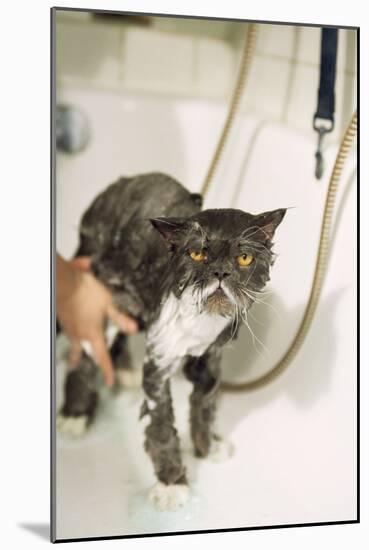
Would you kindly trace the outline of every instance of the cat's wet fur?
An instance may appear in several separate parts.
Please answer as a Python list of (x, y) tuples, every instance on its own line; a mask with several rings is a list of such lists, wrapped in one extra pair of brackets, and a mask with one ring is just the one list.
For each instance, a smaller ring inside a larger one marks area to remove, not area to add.
[(201, 195), (191, 194), (172, 178), (163, 174), (154, 173), (130, 178), (122, 178), (108, 187), (104, 192), (97, 196), (82, 218), (80, 226), (80, 241), (76, 256), (92, 256), (92, 270), (99, 279), (113, 291), (115, 303), (122, 309), (140, 321), (142, 328), (147, 325), (160, 303), (162, 282), (167, 270), (168, 258), (167, 247), (157, 232), (153, 230), (150, 218), (157, 216), (191, 216), (201, 210)]
[[(220, 365), (222, 345), (237, 334), (238, 324), (244, 320), (248, 310), (269, 279), (269, 271), (274, 259), (272, 241), (275, 230), (284, 217), (285, 208), (255, 215), (234, 209), (214, 209), (201, 211), (201, 197), (188, 191), (171, 177), (157, 172), (118, 180), (97, 197), (83, 215), (80, 226), (80, 242), (76, 255), (92, 256), (92, 272), (111, 290), (117, 306), (134, 317), (147, 334), (147, 350), (143, 374), (144, 401), (140, 416), (148, 415), (150, 423), (146, 428), (145, 449), (151, 457), (161, 493), (174, 484), (184, 487), (187, 483), (185, 467), (182, 462), (178, 435), (174, 426), (174, 414), (170, 390), (170, 376), (181, 367), (194, 387), (190, 400), (190, 428), (196, 456), (203, 457), (208, 455), (212, 442), (218, 436), (212, 431), (220, 382)], [(114, 360), (118, 368), (131, 367), (128, 346), (113, 346)], [(237, 259), (241, 256), (252, 259), (250, 265), (242, 266)], [(68, 391), (63, 411), (80, 409), (68, 403)], [(95, 397), (96, 389), (89, 376), (89, 390)], [(75, 398), (69, 375), (66, 387)], [(170, 498), (163, 496), (163, 502), (170, 502), (174, 508), (172, 492)]]

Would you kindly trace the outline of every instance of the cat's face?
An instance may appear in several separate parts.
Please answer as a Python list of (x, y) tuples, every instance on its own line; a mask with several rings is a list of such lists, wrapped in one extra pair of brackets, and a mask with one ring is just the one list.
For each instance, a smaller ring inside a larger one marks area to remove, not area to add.
[(258, 294), (269, 279), (269, 271), (273, 262), (272, 241), (275, 230), (284, 217), (286, 210), (280, 209), (256, 215), (233, 209), (218, 209), (214, 210), (206, 210), (189, 218), (158, 218), (150, 220), (154, 227), (161, 233), (168, 245), (170, 253), (170, 275), (172, 282), (172, 290), (179, 296), (186, 288), (191, 290), (200, 311), (232, 317), (247, 310), (257, 298)]

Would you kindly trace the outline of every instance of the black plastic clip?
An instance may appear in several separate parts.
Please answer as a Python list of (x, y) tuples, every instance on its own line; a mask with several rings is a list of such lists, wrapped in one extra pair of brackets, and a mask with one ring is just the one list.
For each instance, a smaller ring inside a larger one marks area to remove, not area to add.
[(331, 124), (323, 126), (317, 124), (318, 117), (314, 117), (314, 130), (318, 132), (318, 142), (317, 149), (315, 155), (316, 162), (315, 171), (315, 176), (317, 179), (321, 179), (323, 173), (324, 167), (324, 161), (322, 151), (322, 147), (323, 139), (325, 135), (333, 130), (333, 124), (334, 126), (333, 120), (329, 121), (323, 121)]

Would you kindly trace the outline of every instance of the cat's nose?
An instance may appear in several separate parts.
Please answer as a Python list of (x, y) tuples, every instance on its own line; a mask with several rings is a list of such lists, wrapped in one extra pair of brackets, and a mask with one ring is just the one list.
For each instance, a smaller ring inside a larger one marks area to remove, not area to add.
[(218, 281), (221, 281), (230, 275), (230, 272), (223, 270), (218, 270), (213, 272), (214, 276), (220, 280)]

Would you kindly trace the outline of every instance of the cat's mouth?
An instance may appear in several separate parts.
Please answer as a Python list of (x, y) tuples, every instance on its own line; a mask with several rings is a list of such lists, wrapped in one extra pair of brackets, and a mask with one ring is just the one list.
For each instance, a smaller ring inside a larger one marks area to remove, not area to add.
[(232, 302), (224, 290), (224, 289), (219, 286), (219, 287), (207, 297), (204, 304), (204, 308), (208, 313), (213, 314), (229, 316), (233, 315), (234, 307)]

